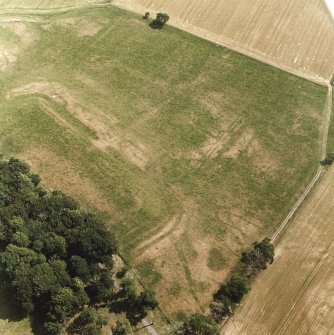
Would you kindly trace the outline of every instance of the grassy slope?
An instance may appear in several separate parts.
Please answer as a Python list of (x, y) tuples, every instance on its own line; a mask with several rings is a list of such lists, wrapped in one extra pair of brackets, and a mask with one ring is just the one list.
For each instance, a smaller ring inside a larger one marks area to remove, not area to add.
[[(239, 250), (256, 238), (273, 231), (316, 170), (320, 119), (326, 95), (325, 89), (280, 71), (168, 27), (160, 31), (148, 29), (146, 22), (132, 14), (111, 8), (76, 12), (73, 24), (57, 24), (58, 20), (66, 19), (69, 14), (50, 18), (51, 25), (29, 24), (38, 39), (21, 52), (17, 60), (0, 79), (0, 120), (1, 124), (0, 149), (6, 156), (15, 155), (28, 159), (50, 186), (63, 188), (90, 206), (102, 209), (119, 234), (123, 252), (127, 259), (137, 264), (144, 281), (153, 283), (165, 308), (171, 313), (206, 305), (218, 282), (222, 280)], [(86, 112), (93, 129), (89, 129), (78, 120), (81, 114), (70, 114), (66, 103), (58, 103), (39, 94), (25, 95), (9, 99), (4, 98), (11, 89), (36, 81), (41, 82), (58, 82), (76, 97)], [(92, 143), (102, 125), (125, 141), (144, 145), (148, 161), (144, 171), (131, 164), (123, 154), (113, 149), (101, 150)], [(203, 143), (213, 137), (222, 148), (216, 154), (193, 161), (194, 152), (201, 154)], [(88, 22), (100, 23), (104, 27), (94, 36), (79, 37), (75, 30)], [(184, 213), (184, 219), (170, 230), (157, 235), (155, 241), (138, 250), (139, 245), (156, 234), (175, 216), (179, 219)], [(212, 252), (211, 247), (219, 248), (224, 256), (225, 269), (221, 270), (221, 261), (214, 265), (208, 259)], [(64, 122), (57, 122), (40, 104), (41, 97)]]

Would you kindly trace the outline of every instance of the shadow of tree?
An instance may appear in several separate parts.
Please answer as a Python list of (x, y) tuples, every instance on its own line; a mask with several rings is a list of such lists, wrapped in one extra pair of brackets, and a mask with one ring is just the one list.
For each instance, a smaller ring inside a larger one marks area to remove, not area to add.
[(7, 319), (10, 321), (20, 321), (26, 317), (26, 316), (16, 302), (14, 298), (14, 292), (8, 288), (6, 287), (0, 287), (0, 319)]
[(153, 20), (149, 25), (150, 28), (155, 29), (162, 29), (164, 24), (163, 24), (159, 21), (157, 20)]
[(136, 325), (140, 322), (143, 317), (139, 314), (138, 313), (136, 309), (132, 306), (125, 300), (119, 299), (121, 300), (115, 300), (111, 302), (108, 306), (110, 312), (118, 314), (123, 313), (125, 313), (127, 318), (132, 325)]

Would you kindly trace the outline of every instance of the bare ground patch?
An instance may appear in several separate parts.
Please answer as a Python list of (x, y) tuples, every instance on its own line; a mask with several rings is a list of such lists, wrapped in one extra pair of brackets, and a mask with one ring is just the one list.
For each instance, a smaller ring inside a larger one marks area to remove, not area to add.
[(13, 21), (6, 22), (0, 22), (0, 27), (8, 29), (20, 38), (19, 43), (14, 43), (9, 44), (4, 41), (0, 41), (0, 71), (5, 71), (11, 64), (15, 62), (20, 52), (37, 38), (35, 33), (28, 27), (26, 23)]
[(27, 95), (37, 93), (45, 95), (52, 99), (57, 103), (66, 107), (66, 109), (85, 125), (97, 133), (97, 139), (91, 139), (93, 145), (102, 150), (105, 150), (110, 147), (120, 152), (129, 162), (143, 170), (148, 162), (148, 152), (146, 146), (132, 136), (112, 126), (109, 122), (115, 123), (115, 118), (106, 117), (106, 113), (98, 109), (94, 106), (86, 106), (85, 109), (78, 98), (64, 86), (55, 82), (35, 82), (13, 89), (7, 94), (7, 98), (23, 95)]
[(105, 25), (92, 21), (87, 20), (80, 18), (76, 18), (72, 17), (70, 18), (62, 19), (57, 21), (57, 24), (63, 27), (73, 29), (79, 37), (86, 36), (93, 36), (99, 32), (104, 26)]
[(226, 157), (235, 159), (239, 156), (240, 152), (245, 150), (249, 145), (254, 138), (254, 133), (252, 129), (247, 129), (245, 130), (244, 130), (240, 137), (236, 140), (230, 149), (223, 154)]
[(1, 22), (0, 25), (1, 26), (8, 28), (18, 36), (24, 45), (28, 45), (35, 41), (38, 38), (35, 32), (29, 27), (27, 23), (23, 22), (13, 21), (9, 22)]
[(106, 199), (90, 180), (78, 174), (77, 170), (69, 161), (47, 149), (41, 147), (39, 148), (33, 148), (25, 151), (20, 157), (21, 158), (28, 162), (28, 163), (36, 173), (40, 174), (46, 186), (51, 189), (60, 189), (86, 205), (92, 206), (101, 211), (104, 212), (115, 214), (114, 208), (112, 203)]
[(16, 55), (18, 51), (16, 50), (18, 49), (10, 49), (0, 44), (0, 69), (1, 71), (5, 71), (8, 67), (10, 64), (15, 62), (17, 58)]

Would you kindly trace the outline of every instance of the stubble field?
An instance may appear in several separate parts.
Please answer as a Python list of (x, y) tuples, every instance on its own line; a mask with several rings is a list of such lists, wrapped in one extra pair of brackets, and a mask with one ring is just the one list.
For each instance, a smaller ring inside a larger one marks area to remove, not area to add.
[(197, 0), (112, 0), (116, 5), (142, 14), (149, 10), (153, 16), (155, 12), (166, 12), (170, 15), (172, 24), (194, 34), (225, 45), (231, 48), (279, 67), (316, 81), (329, 80), (334, 70), (334, 27), (332, 19), (323, 1), (319, 0), (273, 0), (269, 1), (257, 0), (248, 1), (230, 0), (213, 0), (209, 1)]
[(326, 98), (326, 89), (167, 26), (161, 31), (153, 30), (139, 17), (112, 7), (71, 12), (47, 17), (40, 16), (11, 20), (7, 14), (0, 23), (0, 123), (0, 150), (8, 157), (14, 155), (27, 160), (50, 188), (59, 188), (72, 195), (85, 205), (101, 212), (118, 234), (123, 255), (137, 270), (145, 284), (156, 290), (162, 307), (173, 319), (182, 319), (185, 313), (206, 309), (213, 293), (234, 264), (241, 249), (250, 245), (252, 241), (271, 233), (282, 219), (317, 169), (323, 111)]
[(258, 278), (249, 294), (236, 313), (222, 330), (222, 334), (230, 335), (235, 334), (292, 334), (296, 332), (303, 334), (332, 334), (334, 325), (334, 304), (332, 292), (334, 288), (333, 275), (334, 270), (333, 261), (334, 254), (333, 233), (334, 203), (332, 194), (334, 190), (334, 169), (330, 168), (304, 205), (279, 242), (275, 262)]

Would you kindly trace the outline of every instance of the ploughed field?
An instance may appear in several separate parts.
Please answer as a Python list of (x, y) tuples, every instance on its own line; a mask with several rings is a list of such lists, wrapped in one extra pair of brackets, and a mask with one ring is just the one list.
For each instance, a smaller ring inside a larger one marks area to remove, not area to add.
[(144, 283), (156, 291), (162, 308), (172, 318), (181, 319), (185, 313), (206, 309), (215, 291), (236, 261), (241, 249), (250, 246), (252, 241), (272, 233), (315, 173), (318, 163), (323, 114), (326, 98), (326, 89), (168, 26), (159, 31), (150, 29), (147, 22), (140, 17), (113, 7), (85, 9), (46, 16), (33, 16), (11, 19), (10, 15), (2, 16), (0, 24), (0, 151), (7, 157), (14, 155), (28, 161), (50, 188), (59, 188), (70, 194), (87, 206), (101, 212), (117, 232), (123, 255), (136, 268)]
[(208, 1), (198, 0), (112, 0), (116, 5), (141, 13), (148, 11), (152, 13), (159, 12), (167, 12), (171, 18), (170, 22), (174, 25), (195, 34), (225, 45), (241, 52), (263, 60), (272, 64), (289, 70), (314, 80), (329, 79), (334, 70), (334, 25), (329, 13), (322, 0), (273, 0), (269, 1), (257, 0), (248, 1), (230, 0), (212, 0)]

